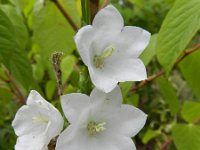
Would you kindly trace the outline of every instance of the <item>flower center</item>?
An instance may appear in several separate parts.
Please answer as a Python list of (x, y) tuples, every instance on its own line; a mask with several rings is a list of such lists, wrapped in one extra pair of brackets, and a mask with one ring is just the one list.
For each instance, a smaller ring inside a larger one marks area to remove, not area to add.
[(110, 45), (104, 49), (101, 53), (100, 55), (95, 55), (93, 61), (96, 68), (98, 68), (102, 69), (103, 65), (104, 67), (104, 62), (106, 58), (110, 57), (115, 51), (117, 49), (112, 45)]
[(98, 133), (103, 131), (106, 130), (105, 125), (106, 123), (105, 122), (99, 123), (97, 123), (92, 121), (88, 123), (87, 130), (89, 135), (93, 136)]
[(39, 117), (32, 117), (32, 121), (38, 123), (48, 123), (49, 120), (43, 117), (42, 116), (40, 112), (39, 113)]

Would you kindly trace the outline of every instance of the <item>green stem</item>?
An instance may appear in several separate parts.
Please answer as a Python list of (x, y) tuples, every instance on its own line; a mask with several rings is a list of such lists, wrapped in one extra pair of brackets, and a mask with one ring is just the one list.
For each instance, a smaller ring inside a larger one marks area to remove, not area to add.
[(82, 14), (82, 26), (87, 25), (91, 23), (90, 18), (90, 0), (81, 0)]

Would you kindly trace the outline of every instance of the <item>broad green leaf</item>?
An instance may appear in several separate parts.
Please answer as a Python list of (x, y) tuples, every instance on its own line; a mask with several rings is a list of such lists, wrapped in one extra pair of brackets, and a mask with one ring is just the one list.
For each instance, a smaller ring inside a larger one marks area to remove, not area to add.
[(16, 34), (18, 33), (17, 32), (13, 25), (11, 21), (8, 17), (4, 12), (0, 10), (0, 23), (1, 21), (0, 28), (0, 60), (8, 69), (15, 78), (27, 89), (30, 87), (32, 79), (32, 70), (29, 62), (26, 56), (25, 57), (25, 52), (22, 46), (20, 45), (19, 44), (17, 38), (19, 38)]
[(73, 55), (68, 55), (68, 56), (62, 59), (61, 64), (62, 78), (62, 80), (63, 84), (66, 82), (73, 70), (75, 64), (77, 60), (76, 59)]
[(26, 27), (24, 23), (24, 20), (21, 13), (14, 7), (10, 5), (0, 5), (0, 9), (6, 14), (12, 23), (15, 29), (15, 37), (20, 48), (24, 50), (26, 47), (27, 43), (29, 39), (28, 38), (28, 32)]
[(157, 79), (160, 89), (160, 91), (163, 96), (163, 98), (167, 104), (168, 104), (171, 111), (171, 114), (176, 114), (178, 112), (179, 106), (179, 101), (175, 90), (171, 84), (166, 78), (162, 77), (161, 77)]
[(198, 102), (189, 101), (185, 101), (182, 109), (181, 114), (184, 120), (186, 120), (186, 121), (191, 123), (199, 119), (200, 119), (200, 103)]
[[(41, 63), (43, 63), (42, 59), (40, 55), (36, 54), (35, 56), (36, 64), (34, 64), (32, 65), (33, 71), (33, 76), (37, 81), (41, 81), (44, 75), (44, 71), (45, 71), (43, 67), (42, 68), (43, 64)], [(50, 64), (50, 61), (49, 62)]]
[(165, 19), (159, 32), (158, 37), (156, 48), (157, 52), (156, 52), (158, 60), (160, 63), (164, 68), (167, 73), (169, 73), (177, 59), (181, 54), (193, 37), (200, 27), (200, 1), (198, 0), (177, 0), (173, 7), (168, 14)]
[(191, 54), (184, 59), (179, 65), (179, 66), (184, 78), (185, 78), (188, 84), (191, 88), (196, 96), (197, 96), (199, 100), (200, 98), (200, 68), (199, 70), (200, 66), (200, 49), (196, 52)]
[(32, 12), (33, 6), (36, 0), (12, 0), (12, 2), (22, 13), (23, 11), (26, 16), (30, 15), (31, 10)]
[(142, 141), (145, 145), (146, 144), (152, 139), (160, 135), (161, 134), (159, 130), (156, 130), (148, 129), (146, 133), (144, 135), (142, 139)]
[(199, 138), (200, 132), (200, 127), (199, 125), (187, 124), (178, 124), (173, 127), (173, 139), (176, 146), (178, 150), (200, 150), (200, 136)]
[(43, 59), (43, 63), (46, 67), (49, 65), (48, 60), (50, 60), (51, 56), (53, 52), (58, 51), (64, 52), (64, 54), (70, 54), (75, 48), (73, 37), (75, 33), (75, 31), (74, 31), (58, 9), (53, 2), (46, 2), (44, 6), (40, 9), (38, 11), (34, 11), (33, 20), (34, 41), (39, 45), (38, 53), (41, 55)]
[(49, 99), (52, 100), (55, 93), (56, 92), (58, 91), (56, 91), (57, 85), (56, 80), (49, 80), (46, 84), (45, 88), (45, 92), (48, 100)]
[(146, 67), (148, 65), (154, 56), (155, 54), (155, 49), (157, 48), (155, 48), (157, 40), (157, 34), (154, 34), (151, 38), (149, 45), (148, 45), (140, 56), (140, 57), (145, 65)]

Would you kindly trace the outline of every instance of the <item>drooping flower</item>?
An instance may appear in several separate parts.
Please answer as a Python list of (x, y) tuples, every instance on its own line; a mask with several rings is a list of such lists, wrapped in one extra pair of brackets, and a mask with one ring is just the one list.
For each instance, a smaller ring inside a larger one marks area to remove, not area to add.
[(123, 18), (116, 8), (110, 5), (103, 9), (98, 12), (93, 21), (92, 25), (88, 25), (81, 28), (78, 32), (75, 37), (75, 42), (78, 50), (83, 61), (88, 67), (92, 82), (99, 89), (107, 93), (114, 89), (118, 82), (131, 81), (138, 81), (146, 79), (147, 76), (145, 67), (142, 61), (138, 58), (139, 56), (148, 44), (150, 39), (150, 33), (138, 27), (130, 26), (124, 26)]
[(39, 93), (33, 90), (32, 90), (29, 95), (27, 100), (27, 104), (23, 106), (18, 110), (12, 123), (12, 125), (17, 136), (18, 136), (16, 145), (15, 146), (15, 150), (45, 150), (49, 149), (47, 147), (51, 139), (52, 139), (58, 135), (61, 131), (62, 130), (64, 121), (59, 111), (52, 105), (44, 99), (43, 99)]
[(113, 91), (107, 94), (101, 91), (96, 88), (91, 93), (90, 97), (86, 95), (78, 93), (74, 94), (69, 94), (62, 96), (61, 101), (62, 108), (66, 117), (71, 124), (62, 132), (58, 138), (56, 146), (56, 150), (119, 150), (134, 150), (136, 149), (131, 137), (135, 136), (143, 127), (146, 121), (147, 115), (140, 110), (130, 105), (122, 104), (122, 96), (120, 88), (117, 86)]

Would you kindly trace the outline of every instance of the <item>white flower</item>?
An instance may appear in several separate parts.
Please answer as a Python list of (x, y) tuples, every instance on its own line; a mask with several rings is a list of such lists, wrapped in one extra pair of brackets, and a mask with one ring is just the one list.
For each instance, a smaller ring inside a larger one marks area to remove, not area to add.
[(99, 89), (107, 93), (114, 89), (118, 82), (131, 81), (138, 81), (146, 79), (147, 76), (145, 67), (142, 61), (138, 58), (139, 56), (148, 44), (150, 39), (150, 33), (138, 27), (130, 26), (124, 26), (123, 19), (121, 15), (116, 8), (110, 5), (105, 8), (99, 11), (95, 17), (93, 21), (92, 25), (88, 25), (81, 28), (78, 32), (75, 37), (75, 42), (80, 54), (83, 61), (88, 67), (92, 82)]
[(122, 97), (120, 88), (118, 86), (111, 92), (106, 94), (95, 88), (91, 93), (90, 97), (86, 95), (78, 93), (74, 94), (69, 94), (62, 96), (61, 100), (61, 104), (65, 115), (70, 123), (69, 127), (62, 132), (58, 138), (56, 146), (56, 150), (119, 150), (136, 150), (135, 145), (130, 137), (135, 136), (143, 127), (146, 121), (146, 116), (143, 112), (136, 108), (130, 105), (122, 105)]
[(47, 150), (47, 147), (51, 139), (57, 136), (61, 131), (62, 130), (64, 121), (59, 111), (52, 105), (44, 99), (42, 98), (40, 94), (35, 91), (31, 91), (27, 100), (27, 105), (22, 106), (17, 112), (15, 117), (12, 123), (12, 125), (17, 136), (20, 136), (17, 138), (17, 142), (15, 146), (15, 150)]

